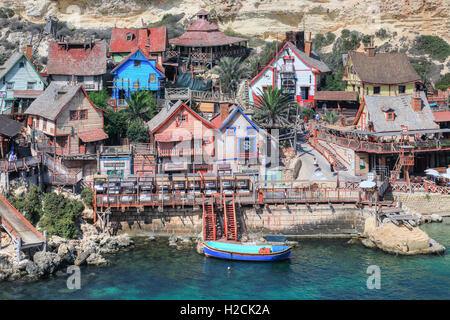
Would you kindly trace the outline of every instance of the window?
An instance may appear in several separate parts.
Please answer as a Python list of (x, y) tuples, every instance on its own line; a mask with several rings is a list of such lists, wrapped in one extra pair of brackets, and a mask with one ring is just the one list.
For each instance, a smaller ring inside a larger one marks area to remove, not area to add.
[(137, 60), (134, 61), (134, 66), (136, 67), (140, 67), (141, 63), (141, 61)]
[(23, 68), (24, 66), (24, 62), (20, 62), (19, 64), (19, 68)]
[(380, 87), (373, 87), (373, 94), (380, 94)]
[(81, 120), (85, 120), (87, 119), (87, 115), (88, 111), (86, 110), (80, 110), (78, 114), (78, 119)]
[(254, 127), (247, 127), (247, 134), (248, 136), (252, 136), (256, 134), (256, 131)]
[(14, 87), (14, 82), (7, 82), (7, 88), (5, 89), (9, 90), (12, 90)]
[(389, 121), (393, 121), (395, 120), (395, 116), (394, 112), (390, 111), (392, 112), (386, 112), (386, 120)]
[(400, 86), (398, 87), (399, 93), (400, 94), (404, 94), (406, 91), (406, 86)]
[(228, 127), (227, 126), (226, 131), (227, 136), (235, 136), (235, 134), (236, 128), (234, 127)]
[(133, 84), (133, 88), (138, 89), (139, 89), (140, 85), (139, 86), (139, 81), (135, 81)]
[(154, 74), (150, 74), (149, 81), (152, 83), (156, 82), (156, 75)]
[(70, 120), (77, 120), (78, 118), (78, 112), (75, 110), (71, 111), (70, 112)]
[(355, 91), (355, 85), (353, 83), (352, 87), (352, 91)]
[(181, 123), (181, 121), (186, 121), (187, 117), (186, 115), (180, 115), (179, 117), (178, 115), (178, 119)]
[(33, 90), (36, 82), (27, 82), (27, 90)]
[(301, 87), (301, 100), (309, 100), (309, 87)]
[(369, 88), (367, 86), (366, 91), (366, 95), (370, 94), (369, 93)]
[(77, 76), (77, 82), (80, 83), (84, 82), (84, 76)]
[(43, 130), (46, 130), (47, 128), (47, 120), (45, 119), (43, 119)]

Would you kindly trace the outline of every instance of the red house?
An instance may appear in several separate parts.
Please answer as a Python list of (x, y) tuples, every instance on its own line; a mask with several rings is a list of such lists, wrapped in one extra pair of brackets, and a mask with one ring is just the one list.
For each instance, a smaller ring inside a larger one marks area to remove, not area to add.
[(215, 151), (214, 146), (214, 134), (217, 133), (217, 128), (210, 122), (203, 118), (187, 106), (180, 101), (169, 107), (165, 107), (154, 117), (147, 123), (150, 133), (150, 141), (155, 144), (156, 153), (158, 160), (158, 173), (181, 173), (204, 172), (213, 172), (213, 159)]

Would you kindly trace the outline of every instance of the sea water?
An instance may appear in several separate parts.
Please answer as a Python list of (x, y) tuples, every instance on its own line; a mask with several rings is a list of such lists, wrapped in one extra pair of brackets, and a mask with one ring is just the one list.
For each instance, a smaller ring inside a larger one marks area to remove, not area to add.
[[(266, 263), (258, 262), (235, 262), (204, 257), (196, 253), (195, 249), (179, 250), (168, 246), (168, 240), (163, 238), (153, 241), (143, 238), (135, 238), (135, 248), (106, 256), (111, 265), (102, 267), (89, 266), (81, 267), (81, 289), (68, 289), (67, 280), (70, 275), (65, 273), (32, 282), (18, 281), (0, 283), (0, 299), (7, 299), (268, 299), (450, 299), (450, 217), (442, 223), (427, 224), (420, 227), (429, 235), (447, 248), (447, 253), (440, 255), (398, 256), (356, 245), (347, 244), (347, 239), (331, 240), (299, 240), (300, 246), (293, 249), (291, 259), (287, 261)], [(379, 289), (369, 289), (368, 278), (372, 276), (369, 265), (379, 269)]]

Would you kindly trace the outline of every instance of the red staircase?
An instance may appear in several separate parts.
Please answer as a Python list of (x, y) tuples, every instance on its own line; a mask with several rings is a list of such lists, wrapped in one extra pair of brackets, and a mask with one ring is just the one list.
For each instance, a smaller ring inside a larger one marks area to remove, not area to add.
[(393, 170), (391, 172), (391, 185), (394, 185), (399, 175), (402, 168), (404, 169), (404, 173), (406, 182), (407, 182), (408, 186), (410, 186), (410, 182), (409, 178), (408, 169), (407, 167), (412, 166), (414, 166), (414, 153), (410, 153), (406, 156), (404, 151), (400, 151), (400, 152)]
[(213, 198), (206, 199), (203, 196), (203, 235), (204, 241), (216, 240), (216, 216), (214, 212)]
[(235, 202), (234, 195), (231, 197), (226, 198), (224, 194), (223, 202), (224, 204), (224, 210), (225, 234), (226, 240), (232, 240), (237, 241), (237, 225), (236, 221)]

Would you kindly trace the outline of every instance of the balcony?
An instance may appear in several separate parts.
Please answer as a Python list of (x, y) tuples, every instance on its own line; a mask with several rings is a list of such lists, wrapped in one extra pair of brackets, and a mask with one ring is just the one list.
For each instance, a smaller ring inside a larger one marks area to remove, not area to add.
[(187, 156), (192, 156), (201, 155), (203, 154), (203, 150), (199, 148), (194, 149), (182, 148), (174, 148), (168, 149), (162, 148), (158, 148), (158, 156), (163, 157), (169, 157), (174, 156), (178, 157)]

